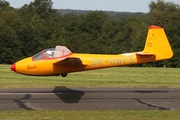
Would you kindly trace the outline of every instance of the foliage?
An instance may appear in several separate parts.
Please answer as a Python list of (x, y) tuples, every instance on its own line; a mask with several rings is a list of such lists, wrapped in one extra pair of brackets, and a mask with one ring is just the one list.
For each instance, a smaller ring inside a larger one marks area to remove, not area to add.
[(112, 11), (109, 15), (107, 11), (88, 11), (87, 13), (79, 14), (70, 13), (61, 15), (59, 11), (52, 8), (53, 2), (50, 0), (36, 0), (17, 9), (11, 7), (9, 3), (3, 0), (0, 0), (0, 45), (0, 50), (1, 54), (0, 59), (0, 63), (12, 63), (22, 58), (26, 57), (31, 56), (36, 53), (43, 49), (51, 47), (55, 47), (57, 45), (64, 45), (74, 52), (93, 53), (99, 53), (114, 54), (128, 52), (138, 51), (143, 50), (147, 33), (148, 26), (153, 25), (159, 25), (164, 27), (174, 52), (174, 57), (170, 60), (159, 62), (141, 65), (138, 66), (152, 66), (161, 67), (165, 66), (170, 67), (180, 67), (180, 22), (180, 6), (171, 2), (165, 2), (162, 0), (152, 1), (149, 5), (150, 10), (148, 14), (136, 13), (127, 13), (117, 14), (112, 16)]

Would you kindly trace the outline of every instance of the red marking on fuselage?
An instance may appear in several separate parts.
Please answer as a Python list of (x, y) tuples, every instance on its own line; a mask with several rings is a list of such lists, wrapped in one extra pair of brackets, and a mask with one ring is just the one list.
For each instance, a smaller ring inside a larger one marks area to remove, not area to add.
[(36, 65), (32, 66), (28, 65), (27, 68), (28, 69), (36, 69), (38, 67)]

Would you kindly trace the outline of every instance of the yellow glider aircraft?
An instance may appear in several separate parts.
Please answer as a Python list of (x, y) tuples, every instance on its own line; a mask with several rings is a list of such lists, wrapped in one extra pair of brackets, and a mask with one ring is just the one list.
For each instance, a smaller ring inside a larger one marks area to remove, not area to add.
[(15, 63), (11, 66), (11, 70), (18, 73), (28, 75), (42, 76), (46, 76), (61, 75), (62, 77), (66, 77), (68, 73), (81, 71), (97, 69), (113, 67), (119, 66), (123, 66), (135, 64), (139, 64), (151, 62), (168, 59), (172, 57), (173, 53), (163, 28), (158, 26), (150, 26), (149, 28), (147, 37), (144, 50), (142, 51), (137, 52), (120, 54), (114, 55), (92, 54), (82, 54), (72, 53), (67, 47), (63, 46), (56, 46), (56, 48), (51, 48), (43, 50), (35, 55), (31, 57), (26, 58)]

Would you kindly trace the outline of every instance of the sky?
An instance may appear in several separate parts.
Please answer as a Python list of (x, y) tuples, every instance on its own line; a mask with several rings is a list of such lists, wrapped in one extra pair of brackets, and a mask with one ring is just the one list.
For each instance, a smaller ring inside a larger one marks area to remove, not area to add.
[[(148, 6), (151, 1), (157, 1), (155, 0), (51, 0), (53, 3), (53, 8), (56, 9), (66, 9), (83, 10), (98, 10), (109, 11), (126, 12), (142, 12), (146, 13), (149, 12), (149, 8)], [(28, 3), (35, 1), (33, 0), (5, 0), (5, 1), (9, 2), (11, 6), (15, 8), (19, 8), (25, 4), (30, 4)], [(180, 5), (180, 0), (163, 0), (166, 2), (172, 2)]]

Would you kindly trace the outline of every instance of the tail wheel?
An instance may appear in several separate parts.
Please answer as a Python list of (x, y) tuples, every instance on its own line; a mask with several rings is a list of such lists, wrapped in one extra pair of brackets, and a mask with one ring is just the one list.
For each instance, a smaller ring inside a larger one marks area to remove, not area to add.
[(62, 77), (66, 77), (67, 75), (67, 73), (65, 73), (61, 74)]

